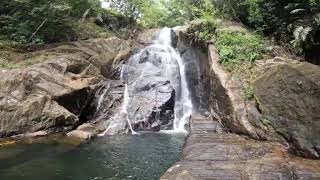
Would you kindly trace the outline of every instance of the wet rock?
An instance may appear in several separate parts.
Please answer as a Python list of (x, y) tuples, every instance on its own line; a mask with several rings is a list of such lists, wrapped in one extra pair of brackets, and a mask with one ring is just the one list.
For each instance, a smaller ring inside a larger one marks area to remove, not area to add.
[(91, 103), (87, 108), (86, 112), (83, 113), (86, 115), (85, 119), (90, 120), (94, 122), (97, 122), (102, 120), (106, 120), (120, 111), (123, 99), (124, 85), (121, 81), (115, 80), (104, 80), (101, 84), (96, 87), (95, 92), (94, 99)]
[(320, 152), (317, 148), (320, 144), (320, 140), (319, 136), (320, 132), (320, 116), (319, 112), (320, 108), (320, 67), (306, 63), (295, 65), (280, 65), (272, 67), (259, 77), (255, 83), (255, 95), (257, 99), (259, 107), (263, 115), (264, 120), (269, 124), (281, 135), (287, 140), (295, 152), (306, 157), (319, 158)]
[(199, 115), (193, 115), (191, 119), (191, 130), (183, 151), (182, 159), (172, 166), (161, 178), (161, 180), (171, 180), (188, 179), (192, 180), (207, 179), (294, 179), (318, 179), (320, 176), (319, 172), (320, 168), (320, 161), (314, 160), (310, 160), (291, 156), (280, 144), (272, 142), (261, 142), (250, 139), (231, 133), (229, 133), (225, 130), (220, 131), (222, 128), (219, 122)]
[[(130, 103), (127, 110), (128, 110), (129, 119), (131, 120), (135, 129), (140, 130), (150, 130), (159, 131), (162, 125), (165, 126), (168, 124), (172, 124), (173, 116), (172, 118), (174, 106), (175, 92), (171, 85), (169, 81), (159, 78), (151, 78), (153, 79), (144, 78), (144, 80), (137, 83), (133, 90), (128, 92), (133, 96), (131, 96)], [(169, 128), (173, 127), (166, 127)]]
[(90, 122), (93, 126), (101, 132), (109, 129), (104, 133), (107, 135), (121, 134), (130, 132), (128, 121), (129, 120), (134, 130), (145, 130), (158, 131), (161, 129), (172, 129), (172, 125), (174, 104), (174, 90), (168, 81), (159, 81), (163, 79), (158, 81), (154, 78), (147, 80), (146, 78), (131, 89), (128, 89), (128, 97), (129, 99), (126, 111), (123, 110), (124, 107), (125, 85), (118, 81), (107, 81), (96, 94), (95, 100), (92, 104), (92, 110), (90, 114), (94, 115), (86, 119), (92, 119)]
[(36, 137), (49, 135), (47, 134), (50, 132), (46, 131), (36, 131), (38, 132), (31, 133), (21, 134), (13, 136), (11, 137), (16, 138), (32, 138)]
[[(176, 93), (175, 89), (178, 89), (180, 84), (180, 72), (178, 63), (166, 58), (172, 58), (162, 55), (171, 51), (169, 47), (167, 49), (161, 46), (154, 45), (147, 48), (139, 54), (133, 57), (124, 68), (122, 77), (128, 86), (129, 101), (127, 109), (129, 118), (133, 125), (134, 129), (139, 130), (150, 130), (157, 131), (161, 129), (173, 129), (172, 123), (175, 103), (175, 97), (180, 95)], [(172, 80), (168, 78), (172, 76)]]
[(195, 44), (186, 33), (186, 29), (183, 27), (176, 30), (177, 35), (178, 33), (177, 50), (180, 52), (181, 56), (185, 63), (185, 68), (187, 73), (186, 76), (190, 92), (192, 95), (192, 102), (194, 106), (194, 110), (198, 112), (206, 112), (208, 105), (208, 99), (209, 99), (208, 95), (210, 91), (204, 87), (207, 83), (203, 81), (205, 77), (201, 77), (204, 69), (207, 68), (206, 65), (208, 59), (207, 55), (201, 48), (199, 44)]
[[(94, 132), (95, 134), (102, 133), (105, 135), (111, 135), (125, 133), (128, 131), (128, 126), (127, 121), (123, 114), (119, 114), (122, 108), (125, 85), (121, 81), (115, 80), (107, 80), (103, 82), (103, 83), (96, 87), (94, 99), (84, 112), (82, 118), (88, 120), (88, 123), (82, 125), (76, 128), (85, 131)], [(108, 131), (105, 130), (109, 127)]]
[(137, 38), (136, 36), (136, 41), (139, 43), (147, 45), (152, 43), (156, 38), (157, 33), (159, 33), (160, 29), (149, 29), (138, 33)]
[(67, 132), (67, 136), (81, 139), (82, 140), (90, 140), (94, 135), (94, 133), (88, 131), (80, 130), (76, 130), (72, 131), (68, 133)]

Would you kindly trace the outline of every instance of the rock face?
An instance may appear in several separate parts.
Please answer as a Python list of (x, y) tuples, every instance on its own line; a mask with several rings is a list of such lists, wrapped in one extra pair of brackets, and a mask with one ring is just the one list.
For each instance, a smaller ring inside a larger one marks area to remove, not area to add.
[(122, 107), (125, 88), (124, 84), (118, 80), (105, 80), (101, 85), (97, 86), (93, 100), (86, 110), (86, 117), (84, 118), (90, 120), (85, 126), (91, 127), (89, 128), (81, 126), (76, 129), (80, 130), (87, 131), (94, 134), (97, 134), (106, 130), (106, 128), (112, 125), (105, 134), (110, 135), (119, 134), (128, 132), (129, 127), (128, 126), (125, 119), (116, 115), (121, 111)]
[(182, 27), (176, 30), (177, 35), (178, 33), (177, 49), (181, 55), (181, 56), (185, 63), (185, 68), (187, 73), (186, 76), (189, 87), (190, 93), (192, 94), (191, 99), (192, 97), (193, 110), (197, 112), (204, 112), (208, 111), (208, 101), (210, 92), (208, 87), (205, 87), (208, 83), (204, 81), (206, 76), (203, 72), (207, 69), (208, 62), (208, 58), (207, 54), (198, 44), (192, 43), (188, 36), (185, 32), (187, 31), (186, 27)]
[(136, 38), (136, 41), (141, 44), (147, 45), (152, 43), (156, 38), (156, 34), (159, 33), (160, 29), (147, 29), (149, 30), (144, 30), (144, 31), (139, 33)]
[(267, 64), (260, 69), (262, 75), (256, 79), (254, 85), (256, 102), (249, 102), (245, 100), (242, 85), (241, 79), (226, 72), (219, 62), (219, 57), (213, 45), (209, 45), (209, 51), (208, 68), (203, 72), (208, 79), (207, 83), (212, 90), (210, 96), (210, 113), (233, 132), (248, 135), (255, 139), (262, 140), (278, 141), (285, 145), (290, 145), (292, 151), (301, 156), (313, 158), (319, 158), (319, 108), (320, 101), (319, 80), (320, 75), (319, 67), (308, 63), (299, 63), (277, 62)]
[(207, 83), (212, 90), (209, 95), (210, 99), (210, 111), (219, 121), (225, 125), (233, 132), (249, 135), (255, 139), (272, 140), (277, 139), (275, 133), (267, 128), (264, 124), (259, 121), (260, 114), (253, 104), (247, 103), (245, 99), (243, 94), (241, 81), (237, 78), (231, 76), (222, 66), (219, 62), (219, 56), (214, 46), (215, 45), (209, 45), (209, 52), (208, 67), (204, 72), (207, 77)]
[(320, 154), (320, 112), (320, 67), (307, 63), (304, 63), (296, 65), (280, 65), (272, 67), (256, 80), (255, 85), (255, 95), (258, 102), (259, 108), (263, 116), (261, 120), (265, 123), (273, 127), (277, 133), (278, 133), (286, 139), (297, 153), (305, 156), (319, 158)]
[(261, 142), (250, 139), (231, 133), (226, 132), (219, 122), (200, 115), (193, 115), (191, 119), (190, 133), (184, 148), (181, 160), (172, 166), (161, 178), (161, 180), (179, 180), (184, 179), (188, 180), (217, 179), (258, 179), (262, 180), (273, 179), (320, 179), (320, 161), (293, 157), (278, 143), (270, 142)]
[(16, 69), (10, 70), (0, 69), (0, 106), (0, 137), (24, 133), (31, 133), (36, 131), (49, 129), (61, 131), (72, 128), (81, 122), (81, 117), (85, 108), (93, 94), (92, 87), (105, 78), (109, 76), (108, 71), (112, 65), (126, 58), (130, 52), (130, 47), (128, 43), (117, 38), (111, 38), (107, 39), (94, 39), (73, 43), (55, 48), (46, 50), (46, 54), (50, 54), (45, 62), (21, 69)]

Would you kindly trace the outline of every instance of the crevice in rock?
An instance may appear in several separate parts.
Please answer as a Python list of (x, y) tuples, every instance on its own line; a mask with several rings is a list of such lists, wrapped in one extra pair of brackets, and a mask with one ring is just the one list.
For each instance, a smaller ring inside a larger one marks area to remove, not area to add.
[(87, 119), (85, 118), (90, 111), (88, 108), (88, 104), (92, 101), (93, 98), (92, 91), (90, 88), (85, 88), (78, 90), (71, 92), (71, 93), (56, 97), (53, 98), (58, 104), (66, 109), (70, 112), (79, 117), (79, 124), (81, 124), (87, 121)]
[(66, 70), (66, 72), (70, 72), (74, 74), (81, 74), (88, 66), (88, 64), (80, 64), (82, 65), (78, 64), (71, 64), (73, 65), (69, 65)]
[(262, 108), (261, 110), (260, 105), (257, 99), (256, 98), (255, 96), (254, 100), (256, 109), (257, 109), (260, 114), (262, 114)]

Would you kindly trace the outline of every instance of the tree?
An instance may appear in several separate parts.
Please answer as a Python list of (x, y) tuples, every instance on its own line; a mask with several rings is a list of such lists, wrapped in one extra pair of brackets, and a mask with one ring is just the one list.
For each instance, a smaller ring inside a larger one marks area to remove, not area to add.
[(143, 12), (143, 7), (146, 7), (151, 4), (149, 0), (108, 0), (109, 4), (110, 2), (110, 7), (114, 10), (115, 10), (123, 14), (128, 17), (132, 18), (132, 19), (136, 20), (140, 17)]
[(75, 37), (72, 27), (73, 22), (81, 19), (84, 13), (89, 9), (91, 10), (87, 16), (95, 16), (98, 8), (100, 8), (100, 0), (0, 0), (0, 25), (1, 27), (0, 32), (2, 36), (1, 38), (8, 38), (21, 44), (48, 43), (66, 40), (73, 40)]

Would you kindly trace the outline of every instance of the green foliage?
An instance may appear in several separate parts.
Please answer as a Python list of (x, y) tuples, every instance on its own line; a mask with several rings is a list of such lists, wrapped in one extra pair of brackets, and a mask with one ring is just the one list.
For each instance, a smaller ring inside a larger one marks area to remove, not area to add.
[(120, 34), (122, 33), (126, 30), (132, 29), (136, 27), (136, 22), (131, 18), (112, 10), (108, 10), (104, 9), (98, 14), (98, 17), (95, 22), (95, 23), (104, 28), (104, 29), (114, 33), (115, 34), (120, 35), (122, 38), (122, 35), (127, 35), (125, 34)]
[(143, 27), (148, 28), (160, 27), (169, 26), (171, 27), (176, 25), (179, 23), (176, 23), (174, 18), (171, 18), (171, 12), (165, 7), (166, 3), (166, 1), (155, 1), (151, 3), (146, 7), (143, 7), (143, 15), (139, 20), (140, 23)]
[(298, 54), (306, 54), (317, 46), (320, 52), (320, 0), (242, 0), (212, 0), (216, 11), (216, 14), (222, 17), (242, 22), (244, 24), (268, 35), (272, 35), (279, 42), (290, 44), (295, 49)]
[(47, 43), (75, 40), (82, 37), (84, 34), (84, 38), (91, 37), (91, 34), (96, 34), (102, 31), (98, 26), (95, 26), (93, 22), (97, 15), (103, 13), (99, 0), (2, 0), (0, 3), (0, 31), (1, 35), (0, 40), (11, 40), (11, 46), (19, 48), (27, 48), (31, 46), (38, 46)]
[(2, 52), (0, 52), (0, 68), (5, 68), (12, 67), (15, 65), (11, 63), (10, 62), (8, 59), (8, 55), (6, 53)]
[(161, 27), (165, 26), (170, 27), (181, 25), (183, 25), (191, 20), (198, 19), (206, 19), (209, 17), (213, 18), (214, 12), (214, 8), (211, 0), (196, 1), (192, 0), (111, 0), (111, 6), (112, 10), (116, 11), (126, 16), (138, 21), (142, 27), (148, 28)]
[(136, 20), (145, 12), (143, 12), (145, 8), (152, 4), (150, 0), (109, 0), (110, 5), (111, 9), (120, 13), (127, 17), (128, 17), (134, 20)]
[(253, 65), (253, 62), (262, 56), (262, 42), (261, 38), (257, 35), (241, 32), (237, 32), (226, 30), (221, 30), (217, 32), (216, 41), (216, 45), (220, 58), (221, 63), (230, 71), (234, 71), (238, 68), (245, 66), (249, 68)]
[[(179, 18), (180, 16), (180, 21), (182, 22), (186, 22), (198, 19), (204, 19), (213, 18), (213, 17), (215, 13), (215, 9), (213, 5), (212, 0), (200, 0), (202, 1), (196, 0), (171, 0), (167, 5), (171, 12), (175, 12), (173, 18)], [(173, 10), (174, 7), (177, 10)]]
[(253, 99), (254, 97), (254, 88), (250, 85), (244, 85), (243, 89), (241, 90), (243, 90), (245, 99), (249, 101)]
[(184, 24), (187, 21), (184, 13), (188, 11), (182, 11), (180, 4), (177, 3), (176, 0), (169, 1), (165, 0), (110, 0), (112, 10), (132, 19), (133, 21), (137, 21), (143, 28), (152, 28), (163, 27), (168, 26), (166, 27), (171, 27)]
[(217, 26), (217, 22), (214, 19), (210, 18), (208, 19), (200, 19), (190, 22), (189, 29), (188, 27), (187, 33), (194, 37), (196, 41), (208, 41), (212, 40), (215, 35), (216, 30)]
[(247, 0), (241, 3), (242, 8), (244, 8), (247, 13), (247, 17), (242, 17), (242, 19), (245, 18), (245, 22), (249, 25), (256, 28), (257, 30), (262, 31), (265, 29), (265, 26), (263, 14), (261, 12), (261, 8), (260, 10), (259, 3), (262, 1), (260, 0)]

